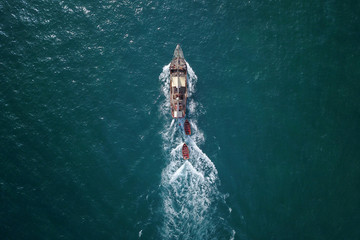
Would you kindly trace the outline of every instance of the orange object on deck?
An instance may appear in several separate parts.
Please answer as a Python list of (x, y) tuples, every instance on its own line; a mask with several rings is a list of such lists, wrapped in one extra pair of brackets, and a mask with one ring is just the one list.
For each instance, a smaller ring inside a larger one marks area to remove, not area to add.
[(188, 146), (184, 143), (182, 149), (183, 158), (186, 160), (189, 159), (189, 150)]

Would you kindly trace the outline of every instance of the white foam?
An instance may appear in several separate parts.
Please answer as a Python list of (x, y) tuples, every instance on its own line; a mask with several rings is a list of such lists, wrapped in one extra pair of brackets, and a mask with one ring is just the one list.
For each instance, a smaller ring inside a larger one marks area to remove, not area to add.
[(193, 177), (199, 177), (202, 181), (204, 180), (204, 176), (196, 170), (188, 160), (186, 160), (184, 164), (172, 175), (170, 179), (170, 183), (171, 183), (178, 178), (182, 176), (183, 177), (187, 178), (189, 175), (193, 175)]
[(171, 129), (174, 123), (175, 123), (175, 119), (174, 118), (171, 122), (170, 127)]
[(236, 231), (234, 230), (232, 230), (232, 236), (231, 234), (230, 240), (234, 240), (235, 238)]
[(180, 153), (178, 153), (181, 148), (182, 148), (183, 144), (184, 143), (180, 143), (177, 147), (172, 150), (171, 149), (171, 154), (170, 152), (171, 156), (176, 157), (174, 156)]

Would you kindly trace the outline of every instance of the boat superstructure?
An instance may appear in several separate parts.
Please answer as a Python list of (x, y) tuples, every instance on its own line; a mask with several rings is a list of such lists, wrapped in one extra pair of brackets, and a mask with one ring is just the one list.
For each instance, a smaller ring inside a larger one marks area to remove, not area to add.
[(187, 89), (187, 68), (182, 49), (181, 49), (180, 45), (177, 45), (174, 54), (173, 58), (170, 64), (170, 97), (171, 113), (173, 118), (184, 118), (186, 113)]

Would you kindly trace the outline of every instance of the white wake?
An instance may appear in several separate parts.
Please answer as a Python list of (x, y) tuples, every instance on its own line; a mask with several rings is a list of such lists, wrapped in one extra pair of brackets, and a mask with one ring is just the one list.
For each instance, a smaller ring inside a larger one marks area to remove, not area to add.
[[(162, 118), (166, 119), (167, 124), (162, 132), (163, 146), (164, 153), (166, 157), (166, 167), (162, 170), (161, 188), (161, 192), (163, 212), (163, 224), (160, 231), (164, 239), (234, 239), (235, 231), (231, 229), (221, 213), (217, 211), (219, 204), (225, 204), (226, 195), (219, 192), (218, 187), (219, 183), (218, 174), (216, 167), (206, 154), (197, 146), (205, 141), (203, 134), (197, 126), (197, 112), (199, 108), (204, 112), (201, 104), (197, 103), (191, 99), (192, 94), (196, 91), (197, 76), (187, 62), (188, 76), (188, 100), (187, 113), (190, 117), (188, 119), (191, 125), (192, 135), (190, 136), (185, 135), (183, 125), (185, 119), (179, 119), (175, 120), (171, 118), (169, 98), (169, 90), (170, 78), (169, 65), (164, 66), (159, 78), (161, 82), (162, 91), (165, 97), (160, 107)], [(188, 145), (190, 153), (190, 160), (184, 160), (181, 151), (184, 142)]]

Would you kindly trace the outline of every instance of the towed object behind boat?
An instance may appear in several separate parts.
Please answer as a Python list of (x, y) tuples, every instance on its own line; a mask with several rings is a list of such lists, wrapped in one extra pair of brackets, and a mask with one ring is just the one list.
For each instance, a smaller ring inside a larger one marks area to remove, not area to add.
[(186, 119), (184, 123), (184, 130), (186, 135), (191, 135), (191, 127), (189, 121)]
[(186, 160), (189, 159), (189, 150), (188, 146), (184, 143), (182, 149), (183, 158)]

